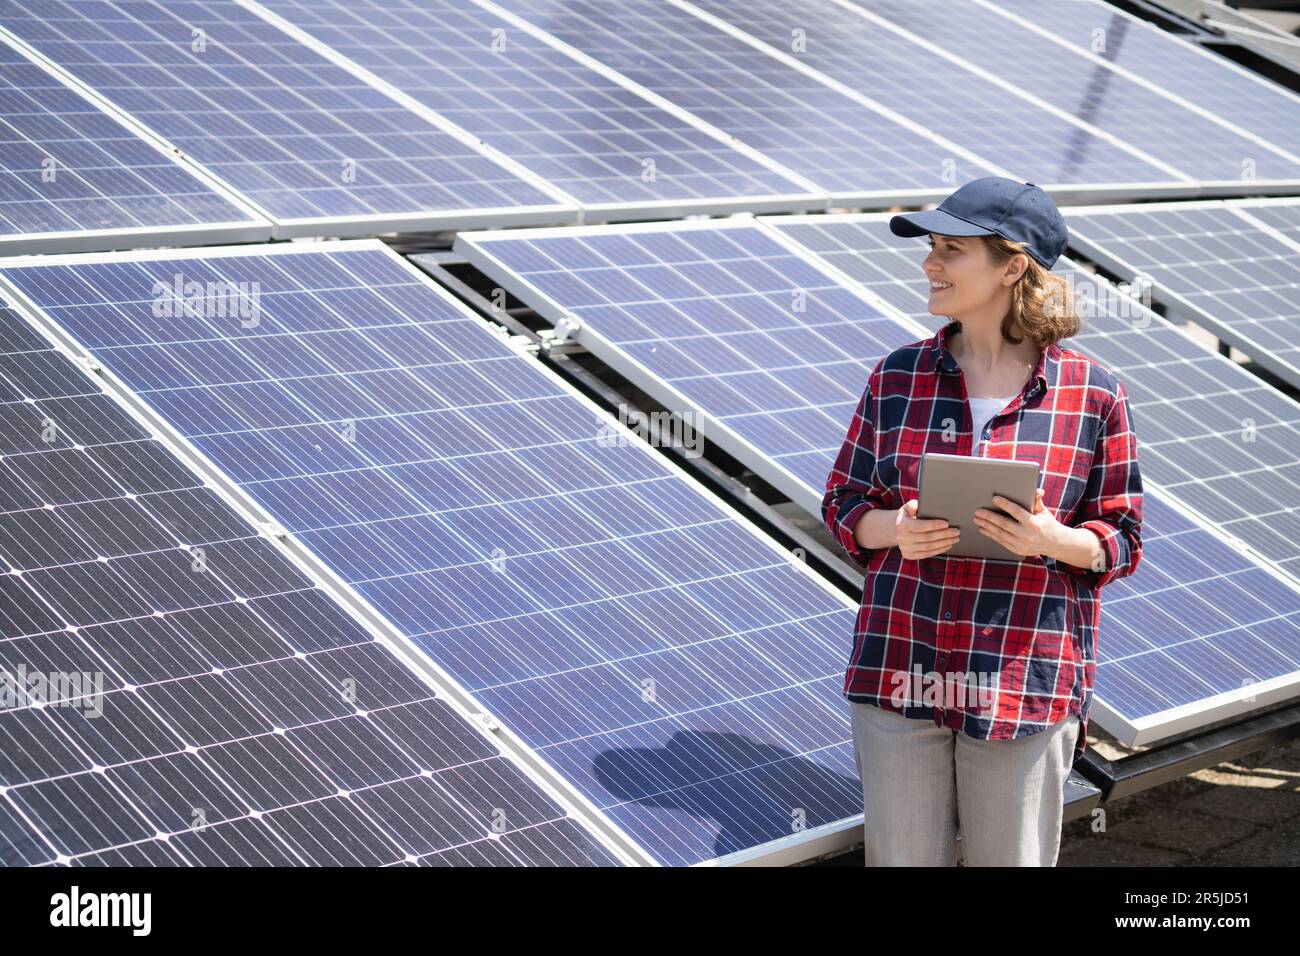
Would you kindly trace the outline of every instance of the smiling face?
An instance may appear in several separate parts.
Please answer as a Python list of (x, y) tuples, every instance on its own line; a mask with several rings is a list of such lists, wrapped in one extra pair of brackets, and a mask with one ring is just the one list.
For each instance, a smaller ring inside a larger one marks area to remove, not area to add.
[(1023, 264), (1015, 263), (1016, 256), (1006, 264), (995, 264), (992, 260), (983, 237), (954, 237), (931, 233), (928, 239), (931, 250), (922, 265), (930, 283), (928, 310), (931, 314), (956, 318), (987, 313), (999, 316), (1005, 314), (1010, 302), (1010, 288), (1023, 271)]

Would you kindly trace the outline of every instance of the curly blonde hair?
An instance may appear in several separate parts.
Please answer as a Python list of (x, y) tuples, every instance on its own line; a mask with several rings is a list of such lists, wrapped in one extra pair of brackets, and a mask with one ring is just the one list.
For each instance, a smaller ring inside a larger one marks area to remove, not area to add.
[(1015, 345), (1024, 340), (1013, 335), (1012, 330), (1017, 327), (1040, 349), (1077, 334), (1080, 329), (1080, 321), (1073, 289), (1066, 279), (1044, 267), (1026, 252), (1026, 243), (1014, 242), (997, 235), (983, 236), (990, 260), (1000, 266), (1018, 253), (1025, 253), (1029, 267), (1012, 288), (1011, 306), (1001, 325), (1002, 338)]

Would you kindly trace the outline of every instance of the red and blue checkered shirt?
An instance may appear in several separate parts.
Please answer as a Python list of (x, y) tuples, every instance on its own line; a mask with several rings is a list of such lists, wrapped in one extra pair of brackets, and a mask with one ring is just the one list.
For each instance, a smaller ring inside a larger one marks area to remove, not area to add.
[(1102, 542), (1106, 561), (1100, 572), (1037, 556), (1011, 561), (941, 555), (904, 560), (898, 547), (863, 549), (854, 538), (854, 526), (872, 508), (898, 509), (918, 494), (918, 472), (923, 453), (970, 454), (976, 446), (964, 375), (944, 342), (960, 323), (951, 321), (929, 338), (894, 350), (874, 367), (829, 477), (822, 505), (824, 522), (849, 556), (866, 571), (852, 653), (844, 681), (844, 696), (984, 739), (1013, 739), (1036, 733), (1075, 714), (1082, 724), (1073, 760), (1083, 755), (1095, 677), (1100, 587), (1136, 571), (1141, 555), (1142, 486), (1127, 390), (1113, 373), (1082, 354), (1055, 344), (1042, 350), (1032, 378), (984, 431), (983, 457), (1038, 462), (1044, 504), (1063, 525), (1090, 528)]

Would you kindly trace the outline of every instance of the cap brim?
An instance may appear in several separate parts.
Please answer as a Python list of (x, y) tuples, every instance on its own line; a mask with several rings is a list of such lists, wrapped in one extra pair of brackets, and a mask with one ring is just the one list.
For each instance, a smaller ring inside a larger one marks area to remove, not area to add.
[(933, 233), (951, 236), (973, 236), (994, 235), (994, 231), (969, 222), (937, 208), (920, 212), (895, 215), (889, 222), (891, 231), (896, 235), (904, 237), (916, 237)]

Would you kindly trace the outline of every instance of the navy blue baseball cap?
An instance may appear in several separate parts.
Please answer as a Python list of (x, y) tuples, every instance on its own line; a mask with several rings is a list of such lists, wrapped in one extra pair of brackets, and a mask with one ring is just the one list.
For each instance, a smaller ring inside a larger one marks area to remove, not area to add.
[(936, 209), (896, 215), (890, 221), (891, 231), (898, 236), (917, 237), (932, 233), (951, 236), (979, 236), (996, 234), (1010, 241), (1027, 243), (1025, 251), (1043, 266), (1050, 269), (1067, 247), (1068, 234), (1065, 219), (1047, 193), (1032, 183), (1022, 183), (1002, 177), (986, 177), (973, 180), (954, 191)]

